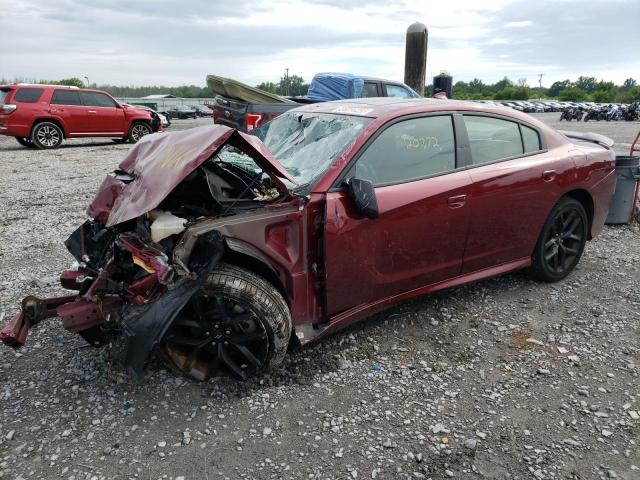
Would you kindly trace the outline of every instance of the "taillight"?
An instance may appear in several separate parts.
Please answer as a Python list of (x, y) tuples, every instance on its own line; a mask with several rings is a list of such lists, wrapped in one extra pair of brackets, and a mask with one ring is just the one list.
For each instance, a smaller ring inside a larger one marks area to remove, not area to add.
[(14, 104), (5, 104), (3, 105), (2, 106), (2, 113), (6, 114), (10, 114), (11, 113), (17, 109), (17, 106)]
[(247, 132), (248, 132), (259, 126), (263, 119), (263, 114), (255, 113), (247, 113), (246, 116), (246, 128)]

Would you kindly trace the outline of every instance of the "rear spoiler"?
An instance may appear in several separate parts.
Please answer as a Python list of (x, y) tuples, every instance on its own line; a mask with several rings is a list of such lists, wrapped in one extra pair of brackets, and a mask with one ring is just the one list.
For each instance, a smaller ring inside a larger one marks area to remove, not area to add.
[(558, 131), (567, 138), (581, 140), (596, 143), (609, 149), (613, 146), (615, 142), (610, 138), (603, 135), (598, 134), (590, 132), (588, 132)]

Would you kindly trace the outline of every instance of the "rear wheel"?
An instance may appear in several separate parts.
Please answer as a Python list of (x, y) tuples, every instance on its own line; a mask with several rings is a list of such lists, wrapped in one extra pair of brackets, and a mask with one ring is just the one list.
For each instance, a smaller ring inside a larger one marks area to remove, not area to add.
[(535, 278), (548, 282), (556, 282), (566, 277), (576, 266), (583, 252), (586, 243), (588, 223), (587, 215), (584, 208), (580, 202), (572, 198), (564, 197), (555, 205), (546, 221), (536, 245), (532, 260), (532, 273)]
[(230, 376), (243, 380), (280, 364), (285, 356), (292, 329), (289, 308), (280, 293), (268, 282), (261, 277), (245, 269), (221, 263), (210, 275), (206, 283), (178, 315), (162, 339), (161, 351), (169, 366), (187, 376), (200, 381), (206, 380), (214, 376)]
[(33, 128), (32, 133), (31, 140), (36, 147), (42, 149), (50, 149), (57, 148), (63, 142), (63, 133), (60, 127), (54, 123), (50, 122), (40, 122)]
[(129, 132), (128, 139), (131, 143), (136, 143), (144, 136), (153, 132), (150, 125), (146, 123), (142, 122), (135, 122), (131, 127)]
[(15, 137), (17, 142), (21, 145), (27, 147), (35, 148), (35, 146), (34, 144), (29, 137)]

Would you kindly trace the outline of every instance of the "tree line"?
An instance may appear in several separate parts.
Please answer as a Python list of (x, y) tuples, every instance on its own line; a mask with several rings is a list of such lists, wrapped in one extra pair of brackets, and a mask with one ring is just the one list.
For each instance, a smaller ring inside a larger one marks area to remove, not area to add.
[[(526, 100), (534, 98), (552, 98), (564, 101), (592, 101), (600, 103), (612, 103), (616, 102), (631, 103), (635, 101), (640, 101), (640, 88), (635, 79), (631, 78), (626, 79), (621, 86), (609, 81), (599, 80), (594, 77), (580, 76), (576, 81), (566, 80), (554, 82), (549, 88), (542, 87), (530, 87), (525, 79), (520, 79), (515, 83), (506, 76), (503, 79), (493, 84), (486, 84), (476, 78), (469, 82), (458, 81), (453, 86), (453, 98), (478, 100), (483, 99), (508, 100)], [(429, 85), (425, 90), (425, 96), (429, 96), (433, 85)]]
[[(477, 78), (468, 82), (458, 81), (453, 84), (453, 98), (467, 100), (493, 99), (498, 100), (527, 100), (533, 98), (551, 98), (563, 101), (593, 101), (601, 103), (619, 102), (630, 103), (640, 100), (640, 86), (634, 78), (627, 78), (621, 86), (609, 81), (599, 80), (594, 77), (580, 76), (576, 81), (566, 80), (554, 82), (549, 88), (542, 87), (530, 87), (525, 78), (514, 81), (506, 77), (492, 84), (486, 83)], [(156, 86), (119, 86), (104, 84), (90, 86), (104, 90), (116, 97), (141, 97), (153, 94), (169, 94), (184, 98), (209, 98), (215, 94), (206, 86), (186, 85), (176, 87)], [(278, 82), (261, 82), (256, 88), (275, 94), (291, 96), (305, 96), (310, 85), (305, 82), (302, 76), (294, 75), (282, 77)], [(42, 80), (14, 79), (13, 82), (68, 85), (83, 87), (87, 86), (80, 78), (73, 77), (59, 80)], [(428, 84), (423, 95), (430, 98), (433, 86)], [(0, 84), (10, 83), (8, 79), (2, 78)]]

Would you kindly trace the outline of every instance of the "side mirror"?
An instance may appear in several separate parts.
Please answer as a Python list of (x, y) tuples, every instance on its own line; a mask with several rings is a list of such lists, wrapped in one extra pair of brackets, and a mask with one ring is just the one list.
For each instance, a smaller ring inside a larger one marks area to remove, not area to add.
[(370, 180), (364, 180), (355, 178), (351, 178), (348, 182), (348, 191), (356, 206), (359, 212), (366, 217), (372, 219), (377, 218), (379, 214), (378, 206), (375, 195), (375, 190), (373, 184)]

